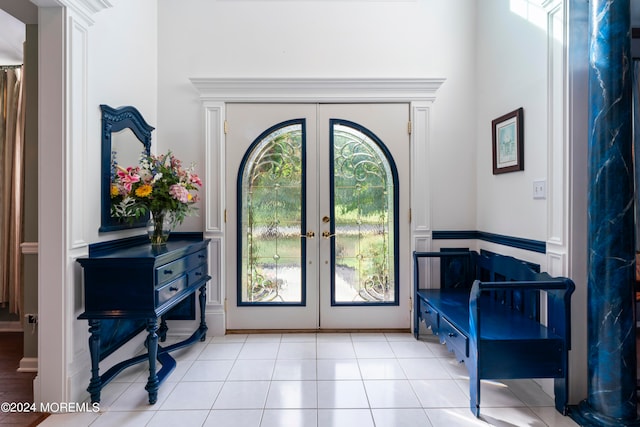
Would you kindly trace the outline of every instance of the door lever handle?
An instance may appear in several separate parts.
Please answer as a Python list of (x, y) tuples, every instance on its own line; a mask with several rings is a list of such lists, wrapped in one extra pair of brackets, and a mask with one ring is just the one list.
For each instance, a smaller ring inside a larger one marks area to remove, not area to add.
[(328, 231), (324, 231), (322, 234), (322, 237), (326, 239), (328, 239), (332, 237), (336, 236), (336, 233), (332, 234)]
[(300, 237), (305, 238), (313, 239), (315, 236), (315, 232), (313, 231), (309, 231), (305, 234), (300, 235)]

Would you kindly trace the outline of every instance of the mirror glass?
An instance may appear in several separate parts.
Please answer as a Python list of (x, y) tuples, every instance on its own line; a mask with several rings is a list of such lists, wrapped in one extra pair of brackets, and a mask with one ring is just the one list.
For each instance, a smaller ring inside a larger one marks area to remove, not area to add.
[(129, 129), (124, 129), (120, 131), (112, 133), (112, 151), (111, 161), (114, 162), (123, 167), (134, 166), (139, 163), (140, 156), (145, 150), (133, 132)]
[(99, 230), (101, 232), (144, 226), (148, 219), (148, 215), (133, 222), (120, 218), (111, 216), (111, 200), (110, 193), (112, 170), (113, 165), (117, 164), (123, 167), (134, 166), (138, 165), (141, 153), (149, 154), (151, 146), (151, 133), (155, 128), (148, 125), (140, 113), (135, 107), (129, 106), (117, 108), (113, 108), (106, 105), (101, 105), (102, 117), (101, 184), (101, 226)]

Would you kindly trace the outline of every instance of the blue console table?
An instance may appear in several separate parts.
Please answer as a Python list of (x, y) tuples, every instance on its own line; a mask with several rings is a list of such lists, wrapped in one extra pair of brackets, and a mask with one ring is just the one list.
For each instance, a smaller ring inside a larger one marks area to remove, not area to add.
[[(149, 362), (149, 377), (145, 388), (148, 392), (150, 405), (156, 403), (159, 386), (176, 366), (175, 360), (170, 356), (170, 352), (205, 339), (207, 328), (205, 320), (206, 286), (208, 279), (207, 248), (210, 240), (185, 234), (169, 240), (166, 245), (154, 247), (149, 244), (148, 239), (132, 238), (97, 245), (95, 249), (90, 248), (89, 256), (76, 260), (83, 266), (85, 310), (78, 318), (88, 320), (90, 336), (89, 341), (92, 375), (88, 389), (92, 402), (99, 402), (102, 388), (125, 368), (145, 361)], [(194, 294), (199, 289), (200, 324), (198, 328), (188, 339), (166, 347), (158, 346), (158, 340), (164, 341), (167, 329), (165, 317), (175, 306)], [(101, 375), (99, 371), (99, 361), (143, 329), (147, 331), (146, 341), (147, 353), (118, 363)], [(105, 350), (103, 342), (115, 336), (120, 337)], [(156, 360), (163, 365), (156, 373)], [(158, 318), (162, 323), (158, 329)]]

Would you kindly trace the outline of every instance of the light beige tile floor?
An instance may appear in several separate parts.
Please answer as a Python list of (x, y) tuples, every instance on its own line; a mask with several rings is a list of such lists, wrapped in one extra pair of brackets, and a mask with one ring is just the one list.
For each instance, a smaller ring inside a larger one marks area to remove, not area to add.
[(41, 427), (159, 426), (274, 427), (321, 427), (488, 426), (529, 426), (568, 427), (576, 424), (556, 411), (551, 398), (533, 380), (487, 381), (482, 384), (481, 419), (474, 418), (469, 409), (468, 379), (464, 365), (460, 365), (433, 336), (426, 334), (419, 342), (410, 334), (280, 334), (232, 335), (210, 338), (191, 347), (173, 352), (178, 367), (161, 387), (156, 405), (149, 405), (144, 387), (148, 373), (144, 364), (129, 368), (104, 388), (99, 413), (54, 414), (41, 423)]

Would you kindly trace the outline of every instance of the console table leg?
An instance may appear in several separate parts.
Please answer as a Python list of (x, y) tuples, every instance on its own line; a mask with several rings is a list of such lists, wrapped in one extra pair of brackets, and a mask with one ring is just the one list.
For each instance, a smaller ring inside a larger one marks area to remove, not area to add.
[(146, 329), (148, 333), (147, 341), (148, 349), (149, 371), (149, 375), (147, 384), (145, 388), (148, 391), (150, 404), (156, 404), (159, 386), (159, 382), (156, 370), (156, 363), (158, 347), (158, 335), (156, 334), (157, 326), (157, 319), (147, 319), (147, 327)]
[(158, 330), (158, 335), (161, 343), (166, 341), (166, 334), (168, 330), (168, 328), (164, 314), (161, 318), (160, 326)]
[(99, 403), (102, 385), (101, 377), (99, 373), (100, 341), (101, 320), (95, 319), (91, 319), (88, 321), (89, 325), (89, 331), (91, 335), (89, 339), (89, 346), (91, 361), (91, 373), (92, 375), (87, 390), (90, 394), (92, 403)]
[(200, 320), (200, 325), (199, 329), (201, 330), (202, 334), (200, 341), (204, 342), (206, 339), (206, 332), (208, 328), (206, 324), (205, 314), (206, 304), (206, 283), (199, 288), (199, 295), (200, 315), (201, 319)]

